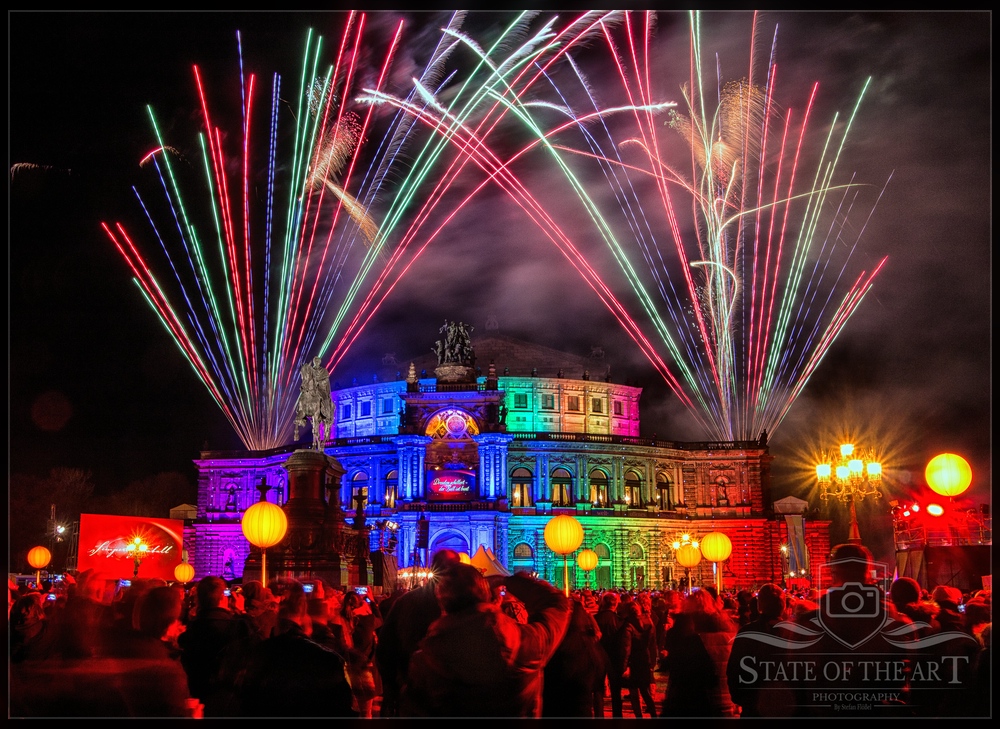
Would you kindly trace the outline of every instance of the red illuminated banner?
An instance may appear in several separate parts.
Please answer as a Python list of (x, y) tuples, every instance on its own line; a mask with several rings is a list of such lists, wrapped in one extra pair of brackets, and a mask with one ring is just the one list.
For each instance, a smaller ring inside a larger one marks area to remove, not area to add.
[(463, 501), (473, 499), (475, 494), (475, 482), (476, 478), (474, 472), (462, 470), (448, 470), (444, 471), (431, 471), (427, 473), (427, 497), (429, 501)]
[(138, 561), (138, 577), (143, 578), (159, 578), (169, 581), (174, 581), (174, 569), (182, 560), (183, 520), (89, 514), (81, 514), (78, 551), (78, 569), (80, 573), (90, 568), (116, 579), (132, 579)]

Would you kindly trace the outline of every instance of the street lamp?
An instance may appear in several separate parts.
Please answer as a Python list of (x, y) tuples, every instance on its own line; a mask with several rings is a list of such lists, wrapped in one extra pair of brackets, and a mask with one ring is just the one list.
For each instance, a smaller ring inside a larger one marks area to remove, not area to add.
[(148, 546), (140, 536), (136, 536), (133, 541), (126, 545), (126, 552), (133, 560), (134, 566), (133, 579), (137, 578), (141, 562), (148, 553)]
[(828, 458), (816, 466), (817, 478), (821, 488), (821, 499), (826, 500), (832, 497), (848, 504), (850, 517), (849, 543), (862, 544), (856, 514), (856, 502), (861, 501), (870, 496), (877, 498), (881, 497), (879, 486), (882, 476), (882, 464), (869, 456), (856, 455), (853, 444), (841, 444), (839, 458)]

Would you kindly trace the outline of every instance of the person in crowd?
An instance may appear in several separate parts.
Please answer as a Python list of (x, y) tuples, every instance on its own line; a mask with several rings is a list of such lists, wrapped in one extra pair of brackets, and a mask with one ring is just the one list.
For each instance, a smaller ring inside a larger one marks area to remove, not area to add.
[(938, 585), (931, 591), (931, 599), (938, 609), (935, 617), (942, 631), (962, 631), (964, 627), (964, 618), (959, 608), (962, 601), (962, 592), (954, 587), (946, 585)]
[(133, 627), (117, 635), (113, 651), (116, 657), (125, 659), (123, 666), (129, 679), (123, 686), (123, 692), (129, 704), (129, 715), (143, 717), (177, 717), (202, 718), (204, 708), (201, 702), (191, 696), (185, 671), (179, 660), (178, 639), (185, 629), (181, 621), (183, 592), (175, 587), (151, 581), (140, 590), (140, 595), (134, 600), (131, 621)]
[(474, 566), (458, 563), (446, 570), (434, 587), (443, 614), (431, 626), (410, 660), (401, 699), (400, 716), (505, 717), (539, 718), (542, 714), (543, 670), (565, 635), (572, 610), (569, 600), (553, 586), (522, 573), (506, 578), (504, 587), (525, 604), (528, 614), (528, 624), (520, 624), (502, 612), (493, 602), (486, 578)]
[(344, 656), (346, 660), (360, 718), (372, 718), (372, 706), (376, 697), (381, 693), (376, 673), (375, 654), (377, 645), (376, 630), (381, 627), (382, 620), (372, 607), (373, 601), (366, 595), (362, 595), (354, 591), (348, 591), (345, 595), (341, 611), (342, 623), (345, 629), (345, 645), (347, 644), (346, 635), (351, 637)]
[(8, 625), (9, 629), (9, 659), (11, 663), (19, 663), (23, 661), (45, 660), (55, 655), (57, 651), (57, 628), (46, 610), (44, 595), (38, 592), (30, 592), (18, 598), (10, 612)]
[(646, 612), (640, 594), (640, 599), (627, 599), (622, 601), (619, 608), (619, 614), (625, 622), (631, 626), (631, 645), (624, 684), (628, 689), (628, 697), (633, 714), (637, 718), (643, 718), (643, 703), (649, 717), (655, 718), (657, 714), (652, 689), (654, 681), (653, 672), (657, 657), (654, 626), (651, 618)]
[(76, 585), (70, 589), (58, 625), (58, 650), (61, 656), (67, 659), (76, 659), (104, 655), (110, 638), (114, 619), (113, 604), (117, 581), (108, 574), (91, 569), (79, 574)]
[(248, 623), (248, 627), (251, 637), (256, 640), (263, 640), (270, 636), (277, 622), (277, 612), (278, 602), (271, 591), (259, 581), (252, 580), (243, 584), (242, 591), (244, 603), (243, 612)]
[(731, 641), (736, 631), (734, 623), (723, 613), (711, 592), (704, 590), (695, 590), (685, 598), (682, 612), (676, 616), (674, 625), (667, 633), (668, 688), (662, 710), (663, 716), (706, 717), (735, 717), (736, 710), (725, 684)]
[(600, 606), (594, 618), (600, 632), (600, 641), (608, 658), (606, 680), (611, 703), (612, 718), (619, 718), (623, 716), (623, 696), (624, 678), (628, 665), (634, 628), (618, 614), (620, 599), (619, 595), (611, 590), (601, 595)]
[(607, 656), (600, 642), (600, 631), (594, 618), (587, 610), (582, 597), (572, 600), (572, 613), (565, 635), (544, 669), (542, 717), (604, 717), (604, 687), (607, 670)]
[(788, 637), (788, 631), (780, 625), (787, 615), (785, 593), (778, 585), (768, 583), (761, 586), (756, 594), (748, 597), (747, 602), (752, 602), (757, 617), (740, 626), (734, 639), (727, 665), (726, 676), (727, 685), (733, 702), (741, 708), (740, 718), (777, 717), (788, 717), (793, 715), (794, 695), (791, 688), (786, 682), (779, 680), (770, 681), (765, 685), (760, 679), (761, 665), (779, 665), (787, 656), (787, 650), (782, 644)]
[(310, 639), (311, 622), (309, 617), (308, 600), (299, 583), (284, 585), (276, 628), (272, 636), (256, 644), (251, 651), (242, 680), (237, 688), (239, 716), (259, 718), (277, 717), (318, 718), (325, 717), (355, 717), (359, 714), (354, 707), (354, 697), (347, 673), (345, 660), (339, 655)]
[(965, 630), (979, 641), (982, 646), (981, 632), (992, 622), (991, 611), (991, 596), (986, 594), (981, 594), (974, 597), (965, 603), (964, 622)]
[(459, 552), (449, 549), (440, 549), (432, 555), (430, 567), (431, 576), (426, 583), (399, 596), (383, 616), (383, 623), (380, 629), (375, 650), (375, 658), (382, 685), (382, 700), (380, 714), (383, 718), (398, 716), (400, 692), (406, 677), (410, 657), (426, 634), (429, 627), (441, 614), (441, 608), (435, 593), (435, 587), (440, 576), (448, 567), (461, 562)]
[(890, 587), (889, 596), (898, 620), (914, 622), (922, 626), (915, 636), (922, 637), (941, 631), (941, 626), (937, 619), (940, 608), (932, 602), (921, 600), (921, 589), (918, 582), (912, 578), (903, 576), (894, 580)]
[(146, 591), (135, 603), (132, 622), (135, 627), (121, 630), (98, 654), (38, 662), (28, 673), (12, 672), (11, 715), (28, 717), (153, 718), (201, 717), (200, 703), (192, 699), (188, 689), (186, 674), (172, 650), (172, 640), (180, 631), (181, 593), (173, 587), (159, 586)]
[(744, 589), (738, 591), (736, 595), (736, 613), (738, 626), (741, 627), (759, 618), (759, 609), (757, 603), (757, 597), (749, 590)]
[(177, 640), (181, 650), (181, 663), (187, 675), (190, 694), (204, 704), (206, 716), (224, 716), (228, 711), (232, 689), (231, 680), (223, 678), (222, 668), (226, 660), (227, 650), (232, 650), (250, 636), (247, 623), (230, 610), (226, 582), (218, 576), (205, 576), (196, 584), (197, 606), (196, 616)]

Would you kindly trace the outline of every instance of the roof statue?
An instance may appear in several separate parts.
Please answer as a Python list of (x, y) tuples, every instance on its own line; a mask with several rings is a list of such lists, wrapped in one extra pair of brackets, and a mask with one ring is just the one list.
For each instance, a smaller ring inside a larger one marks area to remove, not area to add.
[(470, 366), (474, 363), (474, 356), (470, 336), (474, 328), (470, 325), (466, 325), (462, 322), (446, 321), (439, 331), (444, 337), (436, 341), (433, 350), (437, 356), (439, 365), (455, 364)]

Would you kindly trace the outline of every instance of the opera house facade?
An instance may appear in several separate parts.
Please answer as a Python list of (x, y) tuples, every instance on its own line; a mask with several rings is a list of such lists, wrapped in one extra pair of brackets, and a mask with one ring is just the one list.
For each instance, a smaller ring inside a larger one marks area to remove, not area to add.
[[(427, 565), (430, 554), (444, 546), (472, 555), (484, 548), (510, 571), (528, 570), (562, 587), (565, 560), (547, 547), (542, 532), (553, 515), (570, 514), (584, 526), (583, 548), (597, 552), (598, 567), (584, 572), (569, 555), (569, 578), (573, 587), (661, 588), (713, 583), (719, 569), (725, 589), (749, 588), (768, 582), (787, 583), (789, 535), (801, 542), (796, 567), (810, 570), (809, 558), (825, 559), (829, 551), (829, 523), (812, 522), (802, 535), (776, 512), (771, 498), (770, 457), (765, 433), (755, 442), (680, 442), (640, 436), (641, 387), (613, 381), (598, 352), (585, 358), (504, 336), (494, 330), (467, 342), (464, 354), (449, 358), (439, 351), (399, 363), (388, 354), (365, 382), (332, 383), (333, 424), (323, 449), (332, 467), (324, 469), (319, 516), (337, 534), (318, 547), (343, 551), (333, 583), (391, 586), (387, 572)], [(288, 459), (307, 445), (296, 443), (269, 452), (203, 452), (196, 462), (199, 473), (198, 511), (185, 536), (198, 577), (211, 574), (239, 580), (256, 558), (241, 530), (241, 513), (262, 497), (286, 507), (291, 498)], [(686, 535), (693, 540), (712, 532), (726, 533), (732, 544), (731, 556), (723, 563), (702, 562), (687, 570), (676, 562), (676, 546)], [(295, 573), (309, 573), (311, 562), (298, 560)], [(268, 549), (267, 564), (282, 564)]]

